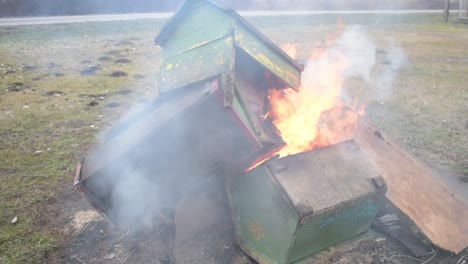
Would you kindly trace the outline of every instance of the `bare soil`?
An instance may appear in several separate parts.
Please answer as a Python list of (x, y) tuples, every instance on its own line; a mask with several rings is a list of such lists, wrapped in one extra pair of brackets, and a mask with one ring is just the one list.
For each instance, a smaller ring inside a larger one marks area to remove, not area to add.
[[(61, 211), (55, 224), (68, 223), (72, 225), (67, 243), (63, 244), (60, 248), (49, 256), (48, 263), (153, 263), (168, 264), (172, 263), (189, 264), (252, 264), (257, 263), (240, 249), (234, 237), (234, 231), (228, 216), (220, 223), (207, 229), (189, 240), (177, 245), (174, 240), (175, 234), (175, 228), (169, 217), (163, 216), (157, 219), (153, 227), (136, 230), (120, 230), (102, 216), (93, 213), (93, 208), (76, 192), (67, 192), (66, 200), (67, 204)], [(468, 257), (468, 251), (457, 256), (436, 248), (426, 256), (416, 258), (404, 247), (391, 237), (372, 228), (370, 232), (352, 240), (341, 243), (302, 261), (303, 264), (366, 263), (388, 263), (393, 264), (416, 263), (423, 263), (454, 264), (461, 259)]]

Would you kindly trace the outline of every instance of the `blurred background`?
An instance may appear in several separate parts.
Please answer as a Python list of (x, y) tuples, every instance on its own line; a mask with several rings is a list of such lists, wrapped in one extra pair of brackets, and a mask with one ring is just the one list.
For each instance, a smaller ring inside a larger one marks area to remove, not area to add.
[[(80, 15), (89, 14), (141, 13), (150, 12), (166, 12), (175, 11), (183, 0), (135, 0), (131, 1), (125, 0), (0, 0), (0, 17), (35, 16)], [(316, 0), (312, 1), (308, 0), (245, 0), (241, 1), (231, 0), (217, 0), (225, 5), (238, 10), (387, 10), (392, 9), (396, 10), (407, 9), (443, 9), (445, 0)], [(451, 5), (455, 8), (458, 7), (458, 1), (452, 1)]]

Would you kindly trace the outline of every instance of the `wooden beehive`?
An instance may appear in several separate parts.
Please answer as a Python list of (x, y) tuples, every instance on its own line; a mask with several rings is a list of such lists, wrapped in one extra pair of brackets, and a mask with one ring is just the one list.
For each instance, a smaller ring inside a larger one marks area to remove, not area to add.
[(323, 249), (368, 230), (376, 215), (386, 190), (386, 185), (352, 139), (335, 145), (279, 159), (273, 159), (247, 173), (232, 180), (228, 186), (228, 196), (232, 211), (232, 217), (236, 230), (236, 236), (241, 248), (260, 263), (293, 263)]
[(114, 131), (118, 131), (86, 158), (77, 171), (74, 184), (84, 192), (94, 206), (118, 223), (119, 215), (127, 214), (120, 204), (128, 198), (117, 195), (116, 190), (130, 181), (146, 181), (145, 188), (154, 188), (154, 196), (148, 197), (158, 202), (158, 206), (174, 208), (179, 201), (204, 188), (214, 178), (222, 175), (230, 168), (242, 169), (259, 156), (284, 144), (281, 138), (277, 135), (269, 118), (264, 118), (267, 108), (269, 88), (299, 88), (301, 67), (292, 59), (232, 10), (226, 9), (210, 1), (200, 0), (190, 0), (183, 3), (179, 10), (163, 27), (154, 41), (163, 48), (159, 84), (159, 98), (148, 106), (138, 119), (131, 120)]

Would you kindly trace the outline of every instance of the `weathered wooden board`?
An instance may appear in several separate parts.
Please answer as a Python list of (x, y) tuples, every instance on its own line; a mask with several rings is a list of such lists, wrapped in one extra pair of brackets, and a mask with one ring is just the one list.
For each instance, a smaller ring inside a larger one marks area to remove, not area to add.
[(264, 42), (259, 40), (257, 36), (243, 25), (241, 22), (236, 25), (235, 36), (235, 44), (244, 50), (248, 54), (285, 82), (291, 87), (297, 89), (300, 85), (300, 80), (301, 70), (294, 65), (292, 65), (288, 59), (280, 54), (273, 48)]
[(335, 145), (322, 148), (311, 151), (289, 156), (276, 160), (270, 160), (268, 163), (269, 168), (275, 172), (275, 176), (288, 195), (295, 207), (299, 215), (303, 216), (330, 208), (377, 191), (372, 179), (379, 177), (378, 173), (372, 165), (366, 158), (357, 145), (353, 140), (348, 140)]
[(370, 125), (363, 123), (360, 127), (355, 139), (363, 151), (367, 155), (387, 184), (388, 189), (387, 196), (398, 208), (411, 218), (421, 230), (435, 245), (455, 253), (461, 252), (468, 244), (468, 204), (464, 201), (458, 199), (450, 192), (442, 181), (435, 177), (434, 173), (423, 162), (404, 150), (397, 144)]
[(220, 12), (218, 8), (206, 2), (203, 2), (194, 6), (190, 6), (190, 11), (186, 13), (182, 20), (181, 18), (175, 27), (171, 36), (164, 44), (163, 59), (166, 59), (177, 55), (188, 50), (194, 49), (213, 41), (228, 35), (232, 35), (232, 30), (233, 18), (224, 12)]
[[(206, 52), (213, 48), (214, 43), (229, 37), (234, 38), (231, 47), (231, 51), (226, 50), (227, 57), (233, 58), (234, 44), (244, 51), (281, 80), (281, 87), (274, 88), (287, 88), (287, 85), (297, 90), (300, 85), (300, 75), (303, 68), (248, 22), (232, 10), (224, 8), (211, 1), (203, 0), (193, 0), (185, 2), (174, 16), (163, 26), (155, 40), (156, 44), (163, 46), (160, 85), (160, 91), (177, 88), (187, 80), (194, 82), (200, 81), (198, 74), (207, 75), (202, 73), (213, 69), (204, 68), (194, 63), (201, 63), (203, 67), (208, 64), (200, 61), (200, 57), (205, 57), (205, 61), (211, 62), (219, 59), (219, 55)], [(183, 76), (184, 81), (173, 82), (173, 78), (167, 82), (167, 78), (172, 78), (171, 73), (176, 72), (172, 66), (184, 64), (189, 70), (184, 69), (176, 75)], [(214, 64), (213, 68), (221, 68)], [(166, 74), (166, 70), (170, 70), (170, 74)], [(227, 105), (232, 104), (227, 100)]]
[(160, 80), (159, 85), (160, 93), (164, 93), (176, 88), (180, 87), (228, 72), (232, 69), (234, 55), (233, 38), (231, 37), (225, 37), (209, 43), (196, 49), (192, 49), (173, 57), (163, 60), (160, 71)]

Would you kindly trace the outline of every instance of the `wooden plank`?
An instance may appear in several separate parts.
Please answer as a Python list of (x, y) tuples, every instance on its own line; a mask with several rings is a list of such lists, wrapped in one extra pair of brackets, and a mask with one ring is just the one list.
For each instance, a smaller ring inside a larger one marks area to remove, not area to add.
[(270, 170), (274, 172), (275, 177), (284, 189), (287, 194), (301, 216), (327, 209), (360, 197), (368, 195), (379, 191), (373, 184), (371, 179), (378, 177), (378, 173), (360, 150), (356, 143), (352, 139), (341, 143), (310, 151), (293, 155), (278, 159), (268, 161), (267, 165)]
[(204, 80), (211, 77), (224, 73), (229, 72), (232, 67), (234, 50), (232, 37), (227, 37), (212, 42), (195, 49), (190, 50), (181, 54), (163, 61), (161, 67), (160, 72), (159, 87), (160, 93), (164, 93), (173, 89), (192, 83)]
[(265, 69), (256, 61), (240, 49), (236, 49), (236, 51), (235, 80), (236, 93), (239, 98), (238, 105), (239, 111), (245, 112), (245, 116), (240, 117), (253, 129), (252, 133), (255, 134), (260, 142), (266, 142), (277, 145), (280, 144), (284, 144), (282, 138), (278, 135), (270, 118), (264, 118), (268, 108), (265, 100), (268, 96), (268, 84), (264, 79)]
[(386, 182), (388, 188), (387, 197), (418, 226), (421, 230), (435, 245), (455, 253), (461, 252), (468, 244), (468, 206), (466, 201), (456, 198), (441, 180), (435, 177), (434, 173), (421, 161), (403, 149), (385, 135), (368, 124), (362, 123), (355, 139), (363, 151), (369, 158)]
[[(128, 128), (124, 129), (116, 136), (100, 146), (88, 156), (83, 164), (81, 174), (81, 181), (96, 173), (116, 160), (121, 156), (130, 151), (146, 139), (153, 133), (177, 117), (177, 115), (207, 97), (207, 93), (211, 91), (212, 87), (210, 83), (195, 85), (177, 96), (177, 103), (163, 103), (143, 118), (131, 123)], [(172, 98), (167, 101), (170, 102), (175, 99)]]
[(170, 37), (164, 45), (163, 56), (163, 60), (170, 58), (188, 50), (196, 48), (223, 37), (227, 35), (231, 35), (233, 19), (217, 8), (207, 2), (197, 5), (179, 21)]
[(252, 57), (270, 71), (284, 81), (291, 87), (295, 89), (299, 88), (300, 82), (301, 71), (293, 65), (290, 62), (271, 47), (262, 41), (243, 25), (239, 23), (236, 25), (235, 36), (235, 44), (241, 48)]

